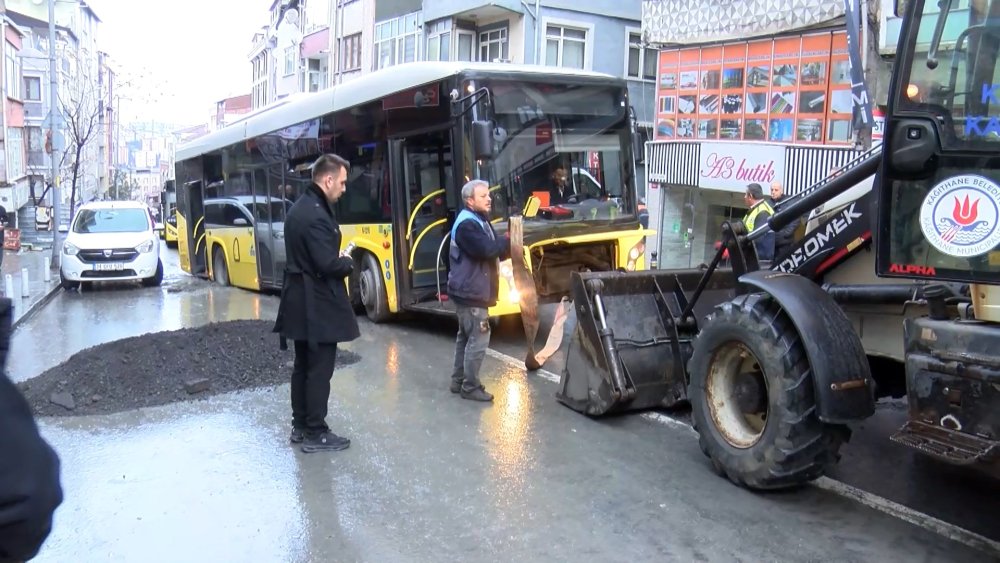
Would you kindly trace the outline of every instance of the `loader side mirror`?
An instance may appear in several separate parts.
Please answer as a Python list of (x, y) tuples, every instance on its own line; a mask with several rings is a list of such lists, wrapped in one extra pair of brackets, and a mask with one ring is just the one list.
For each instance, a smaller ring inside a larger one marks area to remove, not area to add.
[(493, 157), (494, 151), (494, 141), (492, 124), (488, 121), (477, 121), (472, 122), (472, 134), (473, 146), (475, 153), (477, 159), (488, 159)]

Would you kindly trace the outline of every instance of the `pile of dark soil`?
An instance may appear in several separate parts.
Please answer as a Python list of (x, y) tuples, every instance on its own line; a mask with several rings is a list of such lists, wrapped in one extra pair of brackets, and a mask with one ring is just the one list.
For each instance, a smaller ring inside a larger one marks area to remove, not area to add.
[[(289, 382), (294, 353), (291, 341), (287, 350), (280, 350), (278, 336), (271, 332), (273, 321), (238, 320), (173, 331), (146, 334), (100, 345), (79, 352), (63, 363), (34, 378), (18, 384), (37, 416), (70, 416), (112, 413), (182, 401), (189, 401), (237, 390), (276, 386)], [(355, 363), (361, 359), (357, 354), (340, 348), (337, 359), (337, 368)]]

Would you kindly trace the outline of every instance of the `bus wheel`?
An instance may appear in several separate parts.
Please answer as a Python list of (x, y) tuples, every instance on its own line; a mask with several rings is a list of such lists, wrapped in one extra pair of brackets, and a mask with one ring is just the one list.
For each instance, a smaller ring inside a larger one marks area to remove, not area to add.
[(386, 289), (378, 263), (372, 254), (365, 253), (361, 260), (361, 271), (358, 277), (359, 294), (367, 316), (372, 322), (379, 323), (384, 322), (389, 319), (390, 315), (386, 294)]
[(213, 260), (213, 279), (220, 285), (225, 286), (229, 286), (229, 277), (224, 253), (221, 249), (217, 248), (212, 252)]

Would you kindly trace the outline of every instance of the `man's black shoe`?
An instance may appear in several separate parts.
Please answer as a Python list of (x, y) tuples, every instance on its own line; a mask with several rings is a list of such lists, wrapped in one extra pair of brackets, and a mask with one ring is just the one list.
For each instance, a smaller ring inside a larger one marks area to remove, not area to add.
[(299, 428), (293, 428), (290, 435), (289, 439), (291, 443), (299, 443), (303, 442), (304, 438), (304, 431)]
[(480, 386), (471, 390), (461, 389), (461, 397), (464, 399), (472, 400), (476, 401), (489, 402), (493, 400), (493, 395), (485, 391), (484, 387)]
[(306, 436), (302, 444), (301, 450), (306, 453), (310, 453), (324, 451), (340, 451), (346, 449), (350, 446), (350, 440), (339, 436), (331, 432), (325, 432), (318, 435), (310, 437)]
[(461, 392), (462, 382), (460, 381), (453, 381), (450, 385), (450, 392), (453, 393), (457, 394)]

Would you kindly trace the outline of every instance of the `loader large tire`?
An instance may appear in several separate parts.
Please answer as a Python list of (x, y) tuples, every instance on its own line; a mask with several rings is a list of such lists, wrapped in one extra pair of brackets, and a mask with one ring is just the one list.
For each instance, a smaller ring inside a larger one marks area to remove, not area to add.
[(690, 381), (688, 390), (694, 423), (701, 448), (717, 472), (739, 485), (752, 489), (778, 489), (796, 486), (817, 478), (839, 460), (839, 448), (850, 436), (846, 426), (824, 424), (816, 416), (811, 370), (801, 339), (784, 310), (767, 294), (751, 294), (720, 304), (710, 317), (695, 342), (689, 365)]

